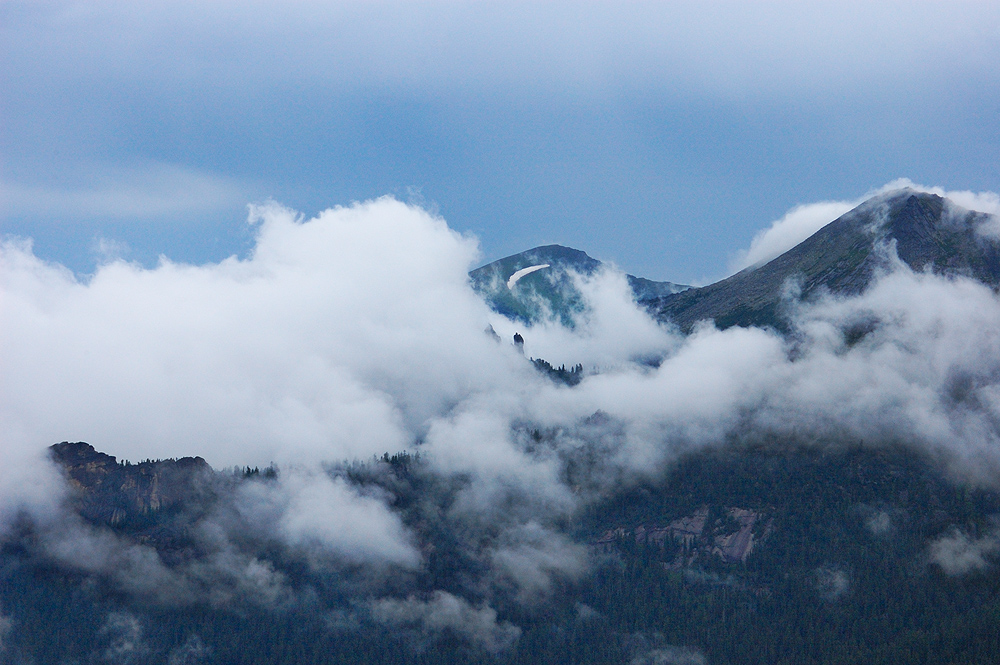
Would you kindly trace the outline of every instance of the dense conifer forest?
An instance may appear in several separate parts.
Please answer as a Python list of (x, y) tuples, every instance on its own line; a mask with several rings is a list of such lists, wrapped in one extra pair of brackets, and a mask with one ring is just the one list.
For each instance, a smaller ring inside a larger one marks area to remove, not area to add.
[[(394, 580), (369, 581), (347, 565), (322, 576), (273, 544), (258, 544), (260, 558), (282, 572), (294, 593), (274, 605), (205, 599), (177, 604), (124, 591), (102, 577), (60, 567), (42, 555), (32, 525), (25, 520), (0, 549), (0, 601), (5, 619), (4, 658), (8, 663), (455, 663), (985, 663), (1000, 652), (1000, 576), (995, 565), (996, 514), (1000, 514), (1000, 494), (952, 482), (927, 461), (904, 449), (851, 446), (796, 448), (774, 445), (690, 454), (662, 473), (594, 502), (562, 529), (576, 541), (589, 543), (590, 569), (572, 580), (566, 576), (529, 601), (499, 583), (469, 584), (482, 570), (462, 539), (485, 537), (482, 533), (461, 533), (455, 523), (436, 516), (462, 482), (429, 473), (420, 457), (403, 453), (329, 469), (354, 485), (394, 495), (393, 509), (422, 537), (427, 564)], [(373, 598), (388, 588), (399, 597), (432, 598), (443, 591), (489, 598), (497, 614), (488, 639), (468, 625), (434, 630), (414, 620), (381, 621)], [(165, 558), (185, 548), (184, 533), (193, 524), (181, 509), (130, 512), (98, 525), (128, 539), (155, 543)], [(213, 474), (215, 487), (203, 495), (204, 508), (234, 486), (273, 482), (282, 471), (244, 468)], [(732, 515), (753, 516), (754, 547), (742, 556), (727, 556), (718, 543), (742, 526)], [(685, 540), (676, 525), (704, 521), (702, 532)], [(935, 555), (933, 542), (954, 542), (952, 562)]]

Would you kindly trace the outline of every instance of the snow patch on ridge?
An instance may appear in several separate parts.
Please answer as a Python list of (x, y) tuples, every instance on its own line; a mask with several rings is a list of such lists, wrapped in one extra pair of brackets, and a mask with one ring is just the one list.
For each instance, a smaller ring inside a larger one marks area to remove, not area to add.
[(510, 291), (519, 279), (533, 272), (550, 267), (550, 264), (539, 264), (518, 270), (510, 276), (507, 282), (507, 287)]

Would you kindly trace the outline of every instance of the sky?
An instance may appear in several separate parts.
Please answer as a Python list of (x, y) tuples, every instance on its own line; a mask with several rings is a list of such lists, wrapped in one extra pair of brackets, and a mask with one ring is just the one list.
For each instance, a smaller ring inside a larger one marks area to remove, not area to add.
[[(469, 538), (468, 555), (485, 577), (417, 599), (394, 587), (359, 587), (356, 598), (381, 622), (453, 629), (499, 651), (516, 640), (519, 628), (499, 617), (482, 590), (498, 579), (528, 606), (560, 579), (575, 579), (589, 568), (588, 548), (564, 530), (590, 504), (659, 473), (687, 451), (746, 441), (912, 446), (961, 483), (1000, 487), (1000, 295), (972, 279), (914, 272), (891, 256), (866, 292), (845, 298), (827, 294), (789, 308), (790, 340), (773, 330), (703, 326), (686, 336), (637, 307), (621, 270), (576, 277), (586, 307), (572, 328), (547, 319), (526, 327), (491, 311), (468, 283), (470, 267), (542, 244), (569, 244), (641, 277), (701, 284), (775, 256), (871, 195), (906, 185), (1000, 217), (1000, 3), (801, 3), (175, 2), (0, 2), (0, 538), (26, 513), (39, 527), (36, 555), (146, 600), (276, 605), (293, 590), (259, 544), (281, 542), (317, 570), (412, 573), (425, 563), (416, 526), (404, 524), (389, 498), (355, 486), (331, 464), (417, 449), (435, 478), (462, 481), (446, 505), (430, 506)], [(193, 530), (205, 559), (168, 566), (152, 548), (80, 521), (45, 450), (57, 441), (86, 441), (123, 461), (201, 455), (216, 469), (278, 464), (277, 482), (234, 489)], [(927, 541), (925, 557), (955, 575), (986, 567), (1000, 539), (957, 531)], [(558, 386), (524, 357), (586, 368), (577, 387)], [(566, 471), (576, 459), (598, 460), (582, 486)], [(998, 243), (1000, 222), (976, 226), (985, 243)], [(515, 330), (524, 334), (524, 356), (511, 343)], [(861, 323), (871, 332), (848, 343)]]
[(425, 208), (480, 243), (473, 265), (546, 243), (571, 245), (638, 275), (684, 283), (708, 283), (741, 265), (756, 235), (804, 203), (855, 201), (901, 177), (949, 191), (1000, 192), (1000, 6), (993, 2), (807, 3), (327, 2), (1, 1), (0, 16), (0, 234), (33, 240), (35, 255), (85, 276), (110, 259), (123, 258), (152, 268), (163, 255), (176, 262), (200, 264), (248, 254), (256, 241), (247, 206), (272, 201), (310, 217), (325, 209), (389, 195)]
[[(564, 243), (646, 278), (701, 284), (775, 256), (869, 196), (906, 186), (947, 196), (960, 206), (1000, 216), (1000, 6), (996, 3), (832, 3), (144, 2), (0, 2), (0, 497), (0, 538), (26, 513), (39, 526), (38, 557), (158, 602), (253, 602), (273, 607), (292, 590), (258, 544), (280, 542), (318, 571), (411, 574), (426, 562), (416, 525), (405, 524), (389, 498), (353, 485), (334, 464), (400, 451), (419, 451), (433, 477), (463, 482), (447, 505), (433, 506), (453, 528), (472, 534), (467, 554), (484, 576), (415, 600), (404, 588), (359, 586), (356, 597), (381, 622), (458, 630), (499, 651), (516, 640), (519, 628), (497, 615), (483, 581), (500, 580), (528, 606), (561, 579), (575, 579), (592, 565), (588, 547), (563, 528), (589, 505), (661, 472), (688, 451), (741, 442), (854, 442), (911, 446), (961, 483), (1000, 487), (1000, 295), (971, 279), (914, 272), (887, 254), (885, 269), (862, 295), (820, 297), (789, 309), (794, 342), (769, 329), (697, 327), (689, 336), (654, 320), (634, 302), (623, 272), (610, 269), (576, 280), (587, 306), (571, 328), (549, 319), (526, 326), (491, 311), (469, 286), (469, 268), (543, 243)], [(277, 464), (278, 482), (235, 489), (198, 524), (203, 560), (168, 566), (152, 548), (82, 522), (65, 499), (68, 487), (45, 453), (57, 441), (86, 441), (123, 461), (201, 455), (216, 469)], [(985, 567), (1000, 538), (956, 532), (927, 540), (923, 556), (955, 575)], [(524, 357), (585, 368), (577, 387), (558, 386)], [(566, 471), (576, 459), (598, 459), (582, 486)], [(997, 243), (999, 224), (977, 226), (985, 242)], [(848, 344), (860, 322), (872, 331)], [(524, 356), (510, 341), (523, 332)]]

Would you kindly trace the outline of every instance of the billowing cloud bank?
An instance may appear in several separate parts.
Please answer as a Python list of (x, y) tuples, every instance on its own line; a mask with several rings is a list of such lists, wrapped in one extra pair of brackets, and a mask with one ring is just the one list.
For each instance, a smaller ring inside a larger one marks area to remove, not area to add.
[(306, 223), (277, 205), (253, 209), (253, 218), (260, 226), (254, 254), (244, 261), (233, 258), (216, 265), (192, 266), (163, 262), (151, 271), (122, 261), (102, 266), (87, 282), (33, 257), (27, 244), (5, 244), (3, 251), (4, 293), (2, 420), (5, 432), (19, 432), (19, 445), (39, 446), (67, 438), (98, 441), (127, 459), (203, 454), (213, 465), (342, 459), (405, 448), (427, 420), (473, 392), (519, 373), (482, 333), (487, 312), (465, 284), (466, 269), (478, 252), (475, 243), (450, 231), (442, 221), (395, 201), (384, 200), (348, 208), (331, 210)]
[[(402, 450), (419, 451), (450, 498), (427, 513), (471, 533), (465, 555), (476, 558), (489, 581), (527, 604), (547, 593), (554, 577), (577, 578), (588, 566), (588, 549), (559, 531), (558, 523), (595, 498), (659, 468), (688, 449), (747, 441), (781, 441), (800, 446), (836, 441), (905, 444), (930, 453), (966, 481), (995, 485), (1000, 475), (1000, 301), (991, 289), (966, 279), (914, 273), (897, 261), (864, 295), (849, 299), (830, 298), (798, 307), (791, 338), (767, 330), (702, 326), (687, 338), (652, 320), (632, 302), (623, 275), (610, 271), (579, 281), (590, 307), (572, 331), (549, 321), (522, 330), (528, 355), (585, 367), (586, 379), (572, 389), (543, 377), (509, 343), (515, 325), (485, 308), (466, 278), (478, 255), (475, 241), (451, 231), (443, 220), (391, 198), (326, 211), (309, 221), (275, 204), (252, 209), (258, 240), (250, 256), (197, 267), (163, 261), (153, 270), (122, 262), (108, 263), (86, 281), (34, 257), (29, 243), (9, 240), (0, 248), (0, 437), (0, 521), (26, 506), (40, 522), (48, 557), (88, 572), (113, 576), (126, 591), (153, 595), (159, 579), (176, 595), (222, 601), (251, 595), (272, 606), (288, 595), (281, 573), (240, 546), (243, 538), (282, 542), (316, 570), (348, 563), (377, 577), (389, 568), (404, 577), (419, 568), (425, 554), (386, 493), (348, 484), (328, 464)], [(241, 487), (194, 532), (207, 557), (184, 568), (169, 568), (147, 547), (122, 543), (57, 511), (63, 483), (43, 457), (48, 444), (66, 440), (88, 440), (107, 452), (133, 460), (202, 454), (215, 466), (278, 463), (283, 472), (276, 483)], [(517, 628), (499, 621), (477, 582), (466, 599), (443, 589), (423, 598), (393, 592), (367, 606), (377, 621), (429, 632), (446, 625), (495, 651), (517, 638)], [(567, 478), (567, 463), (582, 456), (591, 461), (587, 478)], [(500, 343), (483, 331), (491, 325), (504, 336)], [(941, 545), (938, 560), (958, 548)]]

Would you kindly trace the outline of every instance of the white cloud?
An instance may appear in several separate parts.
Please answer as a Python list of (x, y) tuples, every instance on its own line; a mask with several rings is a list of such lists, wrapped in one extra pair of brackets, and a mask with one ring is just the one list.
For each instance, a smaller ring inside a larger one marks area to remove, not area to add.
[(0, 416), (0, 462), (4, 466), (0, 478), (0, 534), (5, 533), (10, 524), (24, 509), (41, 518), (57, 512), (66, 492), (61, 476), (56, 468), (48, 462), (46, 451), (38, 446), (24, 446), (24, 438), (28, 435), (23, 430), (19, 431), (12, 423)]
[(817, 588), (819, 594), (824, 600), (831, 601), (837, 600), (850, 592), (851, 586), (851, 580), (849, 574), (845, 571), (835, 567), (826, 566), (820, 568), (815, 571)]
[(742, 251), (730, 265), (730, 269), (735, 272), (751, 266), (761, 265), (768, 262), (807, 239), (821, 228), (852, 209), (860, 202), (828, 201), (797, 206), (789, 211), (781, 219), (774, 221), (768, 229), (755, 235), (748, 250)]
[(195, 665), (211, 656), (212, 649), (205, 644), (198, 635), (194, 634), (187, 638), (185, 642), (171, 650), (168, 656), (167, 665)]
[(144, 640), (144, 629), (138, 618), (127, 612), (113, 612), (108, 614), (100, 634), (107, 636), (110, 641), (103, 654), (103, 659), (117, 665), (125, 665), (145, 660), (148, 656), (149, 649)]
[[(449, 230), (444, 222), (393, 200), (379, 201), (330, 210), (309, 221), (277, 206), (261, 208), (258, 243), (251, 257), (198, 267), (166, 263), (150, 270), (120, 262), (102, 266), (87, 284), (33, 257), (28, 245), (7, 243), (1, 252), (6, 318), (0, 334), (5, 372), (0, 382), (0, 414), (12, 439), (5, 454), (13, 457), (64, 439), (89, 440), (115, 455), (133, 458), (203, 455), (213, 464), (315, 463), (402, 450), (422, 438), (436, 468), (446, 472), (470, 472), (494, 485), (545, 488), (545, 506), (567, 506), (555, 458), (526, 454), (509, 430), (511, 421), (570, 426), (600, 410), (625, 423), (621, 464), (638, 469), (665, 455), (665, 440), (691, 446), (722, 439), (750, 415), (772, 428), (784, 421), (819, 430), (836, 426), (856, 433), (906, 431), (937, 447), (989, 455), (976, 440), (993, 440), (986, 415), (994, 403), (987, 374), (975, 380), (982, 410), (953, 411), (944, 400), (957, 373), (979, 377), (994, 360), (992, 331), (1000, 328), (1000, 310), (991, 291), (972, 282), (897, 271), (860, 298), (824, 300), (800, 312), (806, 342), (793, 363), (781, 338), (761, 330), (701, 330), (685, 339), (655, 325), (632, 304), (620, 275), (608, 274), (580, 284), (593, 309), (576, 330), (537, 325), (525, 332), (528, 352), (557, 363), (578, 361), (604, 370), (571, 390), (544, 380), (509, 346), (482, 333), (490, 319), (505, 336), (514, 325), (492, 315), (470, 290), (465, 273), (476, 257), (476, 243)], [(885, 322), (871, 344), (843, 350), (838, 325), (870, 312)], [(631, 364), (628, 359), (646, 354), (666, 357), (657, 370)]]
[(396, 626), (415, 625), (425, 632), (434, 633), (449, 630), (476, 643), (490, 652), (498, 652), (508, 648), (517, 640), (521, 632), (519, 628), (507, 622), (497, 622), (497, 612), (488, 606), (474, 607), (463, 599), (443, 591), (435, 591), (427, 601), (412, 596), (404, 600), (384, 599), (371, 603), (371, 610), (375, 618), (385, 624)]
[(529, 601), (546, 595), (554, 578), (561, 577), (573, 579), (578, 577), (587, 570), (589, 555), (586, 546), (571, 541), (561, 534), (546, 529), (537, 523), (532, 522), (518, 528), (510, 530), (506, 536), (507, 541), (496, 548), (492, 555), (492, 562), (497, 571), (514, 582), (522, 600)]
[(92, 244), (92, 252), (97, 256), (99, 263), (112, 263), (116, 261), (123, 260), (130, 253), (130, 248), (128, 244), (122, 241), (102, 237), (96, 239)]
[(676, 346), (677, 340), (675, 332), (658, 325), (643, 311), (634, 305), (630, 288), (623, 273), (611, 266), (590, 277), (575, 276), (574, 283), (589, 305), (588, 310), (577, 316), (578, 324), (572, 331), (553, 319), (543, 320), (530, 326), (508, 320), (498, 315), (491, 316), (491, 323), (504, 340), (510, 340), (515, 332), (520, 332), (525, 339), (524, 350), (529, 357), (542, 358), (556, 366), (583, 364), (586, 369), (600, 368), (604, 369), (626, 360), (660, 356)]
[(488, 312), (467, 285), (466, 271), (476, 254), (476, 243), (447, 229), (443, 222), (395, 201), (385, 200), (329, 211), (308, 222), (275, 205), (255, 210), (261, 221), (254, 256), (198, 267), (164, 262), (152, 270), (121, 262), (102, 265), (87, 284), (33, 256), (28, 245), (7, 242), (0, 253), (6, 318), (0, 333), (6, 370), (0, 380), (0, 416), (27, 439), (20, 444), (36, 448), (64, 439), (91, 440), (123, 457), (136, 458), (202, 454), (213, 464), (257, 464), (364, 456), (405, 448), (427, 419), (447, 405), (509, 373), (514, 361), (482, 334)]
[(986, 557), (1000, 551), (1000, 538), (995, 534), (981, 538), (972, 538), (962, 531), (955, 530), (929, 543), (928, 551), (931, 561), (940, 566), (945, 573), (951, 576), (958, 576), (987, 569), (990, 565)]
[(409, 537), (399, 519), (377, 498), (358, 495), (341, 478), (333, 479), (322, 473), (291, 469), (281, 473), (280, 484), (255, 484), (245, 488), (241, 504), (250, 523), (275, 523), (284, 541), (296, 547), (342, 557), (354, 563), (391, 563), (412, 568), (420, 562), (419, 554), (409, 542)]
[[(322, 565), (336, 560), (368, 565), (378, 562), (412, 568), (421, 560), (409, 533), (379, 495), (362, 494), (319, 469), (323, 463), (399, 451), (423, 440), (423, 453), (438, 473), (470, 474), (475, 481), (455, 499), (454, 518), (476, 520), (512, 498), (521, 508), (502, 517), (518, 529), (530, 519), (571, 512), (576, 500), (560, 480), (557, 459), (527, 453), (509, 428), (536, 396), (554, 389), (523, 357), (483, 332), (492, 315), (470, 288), (467, 272), (477, 257), (476, 241), (451, 231), (442, 220), (389, 198), (326, 211), (309, 221), (275, 204), (252, 208), (258, 238), (250, 257), (194, 267), (165, 261), (151, 269), (117, 260), (100, 266), (88, 282), (34, 256), (28, 241), (9, 241), (0, 247), (0, 285), (6, 315), (0, 328), (0, 417), (5, 426), (0, 457), (15, 470), (0, 479), (0, 507), (11, 517), (24, 505), (58, 525), (59, 477), (43, 459), (45, 447), (59, 440), (87, 440), (119, 458), (136, 459), (202, 455), (215, 465), (280, 463), (280, 481), (247, 487), (236, 500), (242, 524), (272, 525), (264, 530)], [(163, 586), (165, 603), (204, 597), (219, 604), (238, 597), (276, 605), (284, 594), (282, 581), (262, 562), (236, 551), (224, 522), (205, 530), (203, 565), (174, 570), (161, 564), (154, 551), (78, 525), (49, 529), (47, 556), (91, 574), (110, 576), (124, 591), (151, 597)], [(593, 298), (593, 331), (549, 331), (582, 355), (626, 366), (632, 352), (667, 347), (672, 340), (635, 307), (619, 274), (582, 285)], [(494, 559), (516, 583), (539, 591), (550, 574), (569, 574), (583, 565), (571, 542), (554, 548), (512, 538)]]
[[(552, 325), (529, 328), (525, 347), (558, 363), (588, 362), (604, 368), (572, 389), (546, 380), (505, 341), (499, 343), (483, 332), (488, 320), (508, 332), (470, 289), (467, 272), (478, 256), (475, 240), (455, 233), (440, 218), (388, 198), (325, 211), (310, 220), (274, 204), (253, 209), (258, 239), (250, 257), (197, 266), (164, 262), (151, 270), (119, 261), (101, 266), (88, 282), (34, 257), (28, 242), (8, 242), (0, 248), (0, 364), (0, 469), (0, 510), (6, 520), (27, 504), (42, 518), (56, 514), (58, 478), (43, 457), (45, 446), (60, 440), (89, 440), (104, 451), (129, 459), (202, 455), (215, 465), (280, 463), (281, 475), (273, 484), (250, 484), (237, 499), (238, 524), (262, 525), (260, 538), (278, 538), (319, 566), (335, 560), (411, 569), (420, 565), (418, 545), (383, 497), (329, 477), (322, 464), (418, 447), (433, 473), (463, 479), (442, 518), (466, 524), (500, 526), (463, 553), (489, 566), (490, 576), (527, 602), (558, 576), (574, 577), (587, 566), (584, 550), (559, 534), (557, 524), (590, 498), (589, 489), (570, 486), (563, 476), (565, 457), (581, 450), (599, 450), (590, 484), (597, 493), (660, 469), (683, 451), (745, 437), (811, 442), (833, 439), (911, 445), (933, 453), (966, 481), (997, 484), (1000, 474), (1000, 296), (973, 280), (916, 273), (899, 264), (859, 297), (819, 299), (795, 312), (796, 346), (772, 331), (704, 326), (686, 338), (656, 325), (634, 305), (621, 275), (610, 271), (579, 283), (591, 307), (574, 331)], [(88, 572), (117, 576), (122, 587), (141, 596), (162, 586), (192, 598), (212, 587), (216, 601), (254, 596), (278, 604), (286, 591), (279, 574), (232, 544), (238, 529), (222, 522), (201, 543), (211, 553), (203, 567), (173, 570), (151, 551), (81, 527), (50, 529), (49, 556)], [(483, 644), (499, 647), (513, 634), (484, 607), (442, 597), (385, 606), (417, 626), (439, 626), (439, 615), (486, 630)], [(843, 329), (867, 321), (872, 332), (849, 346)], [(630, 362), (643, 353), (661, 356), (658, 367)]]
[(893, 530), (893, 523), (892, 518), (888, 512), (883, 510), (874, 512), (867, 517), (864, 522), (867, 529), (874, 535), (885, 535)]

